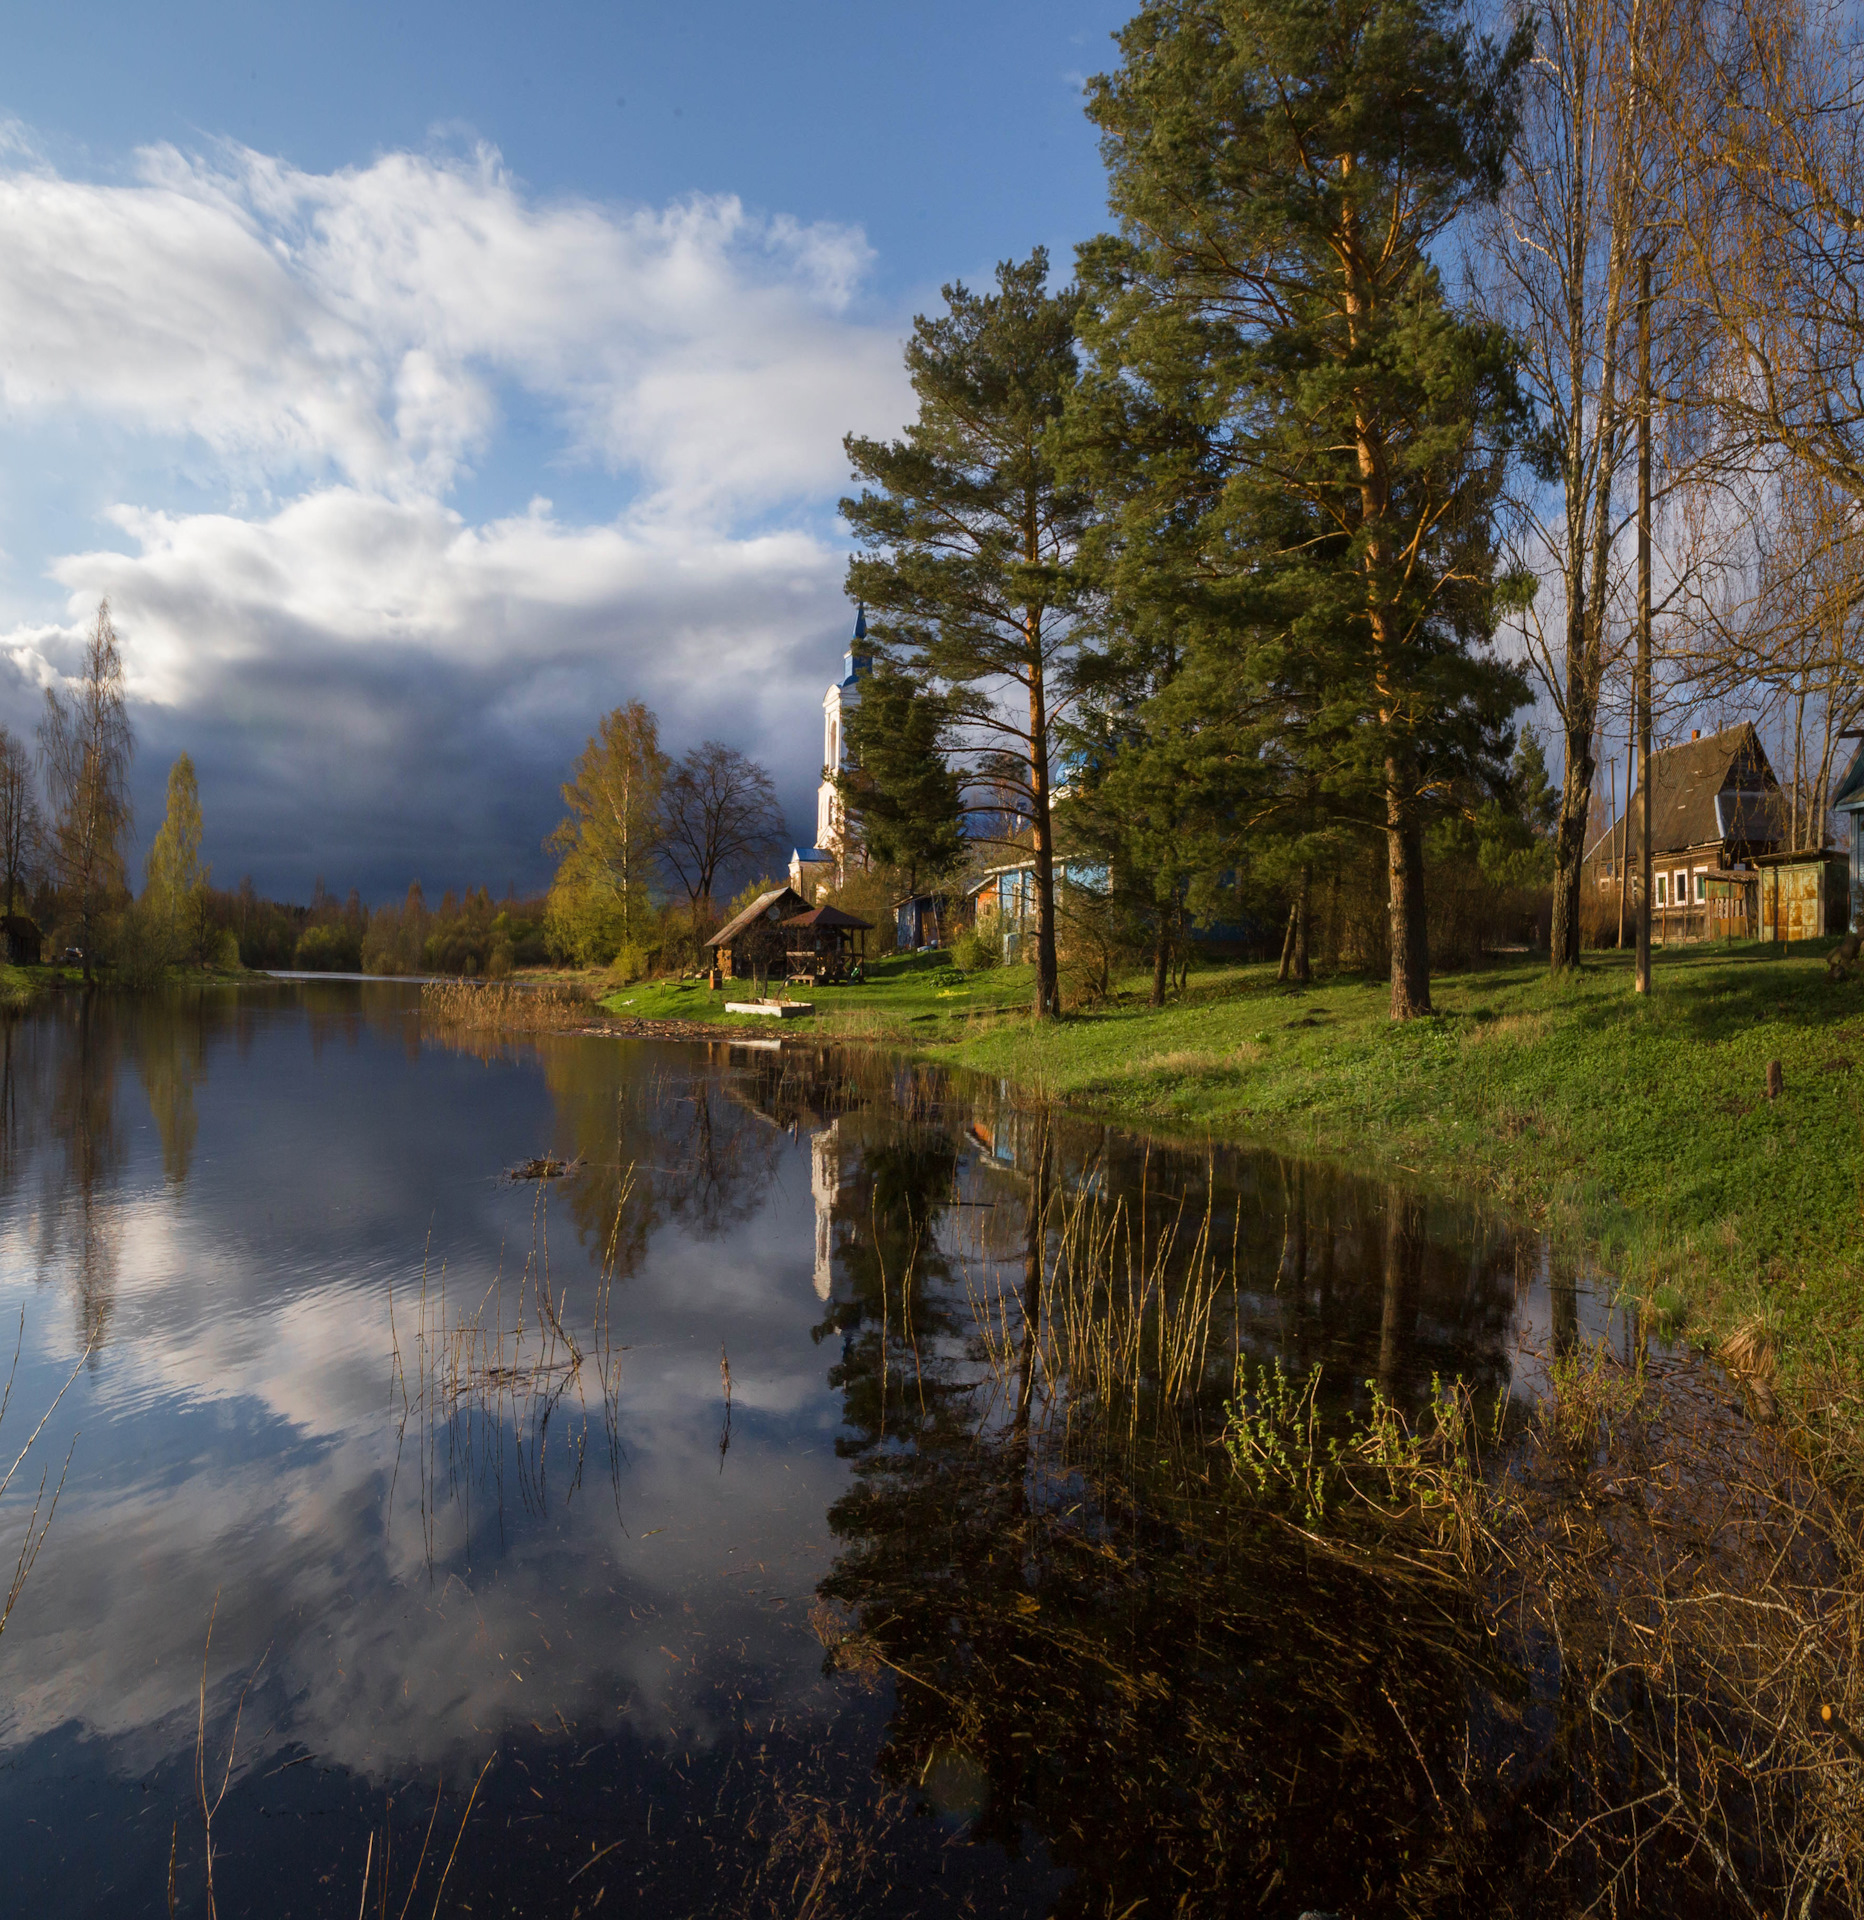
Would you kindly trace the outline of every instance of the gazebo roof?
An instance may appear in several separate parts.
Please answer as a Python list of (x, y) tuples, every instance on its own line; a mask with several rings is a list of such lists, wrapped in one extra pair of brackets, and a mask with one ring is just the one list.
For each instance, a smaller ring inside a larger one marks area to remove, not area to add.
[(829, 903), (785, 920), (780, 924), (786, 927), (872, 930), (873, 922), (848, 914)]

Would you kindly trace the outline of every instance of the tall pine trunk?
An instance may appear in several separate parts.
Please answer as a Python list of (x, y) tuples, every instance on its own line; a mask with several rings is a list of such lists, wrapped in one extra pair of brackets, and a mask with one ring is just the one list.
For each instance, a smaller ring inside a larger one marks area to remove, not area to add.
[(1391, 1019), (1399, 1021), (1431, 1013), (1421, 825), (1417, 816), (1405, 757), (1393, 752), (1386, 760), (1388, 903), (1391, 946), (1390, 967)]
[(1055, 1018), (1059, 1010), (1058, 969), (1055, 935), (1054, 878), (1050, 796), (1048, 727), (1038, 613), (1028, 615), (1031, 632), (1029, 694), (1030, 732), (1030, 779), (1032, 814), (1032, 846), (1037, 915), (1035, 1015), (1041, 1019)]

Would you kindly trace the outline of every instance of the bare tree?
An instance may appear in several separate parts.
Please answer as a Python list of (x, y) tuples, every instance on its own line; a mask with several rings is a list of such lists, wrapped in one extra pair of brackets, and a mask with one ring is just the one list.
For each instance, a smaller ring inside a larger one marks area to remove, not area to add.
[(63, 910), (76, 927), (87, 985), (93, 978), (94, 952), (102, 912), (125, 885), (124, 843), (131, 825), (128, 773), (135, 743), (126, 710), (122, 662), (107, 600), (101, 602), (86, 641), (83, 663), (75, 684), (65, 694), (50, 686), (38, 735), (54, 815), (49, 840), (52, 870)]
[(1857, 503), (1864, 502), (1864, 65), (1850, 27), (1852, 11), (1835, 0), (1724, 0), (1693, 15), (1683, 65), (1699, 77), (1683, 86), (1671, 70), (1649, 91), (1678, 161), (1668, 196), (1666, 234), (1713, 345), (1707, 386), (1730, 454), (1762, 458), (1776, 449)]
[(1758, 718), (1780, 745), (1788, 846), (1796, 850), (1822, 846), (1839, 750), (1864, 713), (1864, 528), (1857, 505), (1814, 468), (1779, 460), (1763, 479), (1747, 521), (1744, 562), (1733, 591), (1704, 604), (1672, 649), (1672, 666), (1696, 698)]
[(36, 794), (33, 769), (24, 746), (6, 729), (0, 726), (0, 885), (4, 890), (4, 916), (11, 919), (40, 857), (44, 836), (43, 821)]
[(696, 919), (713, 917), (714, 896), (721, 879), (734, 872), (759, 865), (781, 851), (784, 834), (775, 788), (767, 769), (738, 750), (713, 739), (691, 750), (676, 764), (662, 791), (662, 859), (687, 895)]
[(1488, 227), (1486, 252), (1494, 302), (1521, 345), (1520, 374), (1544, 421), (1543, 472), (1553, 487), (1532, 486), (1516, 503), (1516, 547), (1521, 562), (1557, 590), (1530, 605), (1523, 622), (1528, 655), (1558, 716), (1564, 740), (1564, 776), (1557, 830), (1551, 957), (1555, 973), (1578, 963), (1579, 890), (1614, 601), (1622, 590), (1624, 505), (1617, 495), (1635, 420), (1635, 397), (1626, 364), (1643, 209), (1639, 192), (1642, 145), (1632, 41), (1638, 28), (1640, 0), (1543, 0), (1536, 10), (1536, 52), (1524, 75), (1523, 117), (1509, 186)]

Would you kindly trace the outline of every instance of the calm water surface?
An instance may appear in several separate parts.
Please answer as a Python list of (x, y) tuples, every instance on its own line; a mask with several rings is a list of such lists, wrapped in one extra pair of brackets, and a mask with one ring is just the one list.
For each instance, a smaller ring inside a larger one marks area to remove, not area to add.
[[(200, 997), (60, 1002), (0, 1030), (0, 1315), (25, 1336), (1, 1439), (9, 1460), (76, 1365), (77, 1374), (0, 1511), (0, 1550), (16, 1554), (40, 1466), (71, 1462), (53, 1527), (0, 1644), (0, 1900), (9, 1914), (162, 1914), (207, 1911), (208, 1844), (220, 1914), (346, 1914), (399, 1910), (492, 1913), (1269, 1913), (1359, 1902), (1415, 1823), (1423, 1763), (1464, 1728), (1468, 1693), (1441, 1626), (1419, 1637), (1344, 1581), (1226, 1536), (1214, 1433), (1239, 1350), (1415, 1403), (1435, 1372), (1518, 1393), (1556, 1340), (1607, 1331), (1606, 1308), (1503, 1222), (1272, 1156), (1146, 1143), (870, 1056), (575, 1036), (476, 1049), (424, 1030), (409, 987), (294, 983)], [(1178, 1367), (1172, 1444), (1086, 1445), (1101, 1388), (1081, 1352), (1025, 1336), (1065, 1317), (1052, 1292), (1064, 1245), (1174, 1299), (1210, 1295), (1203, 1331), (1177, 1360), (1141, 1356), (1135, 1408)], [(540, 1154), (568, 1166), (551, 1181), (506, 1177)]]

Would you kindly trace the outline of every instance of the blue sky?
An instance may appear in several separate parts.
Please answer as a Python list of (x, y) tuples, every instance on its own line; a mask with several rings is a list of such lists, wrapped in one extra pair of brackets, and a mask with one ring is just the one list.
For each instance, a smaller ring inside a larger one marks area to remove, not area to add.
[(417, 874), (428, 885), (539, 883), (557, 779), (602, 709), (638, 694), (656, 708), (674, 750), (717, 735), (767, 760), (799, 833), (812, 819), (822, 684), (843, 640), (840, 435), (897, 429), (908, 406), (897, 350), (913, 310), (1042, 242), (1065, 274), (1073, 245), (1104, 223), (1103, 176), (1079, 95), (1127, 8), (1028, 0), (1008, 6), (249, 6), (10, 8), (0, 112), (0, 719), (22, 731), (105, 591), (124, 637), (139, 735), (139, 837), (152, 832), (168, 760), (184, 747), (197, 757), (216, 878), (305, 898), (315, 875), (386, 898)]

